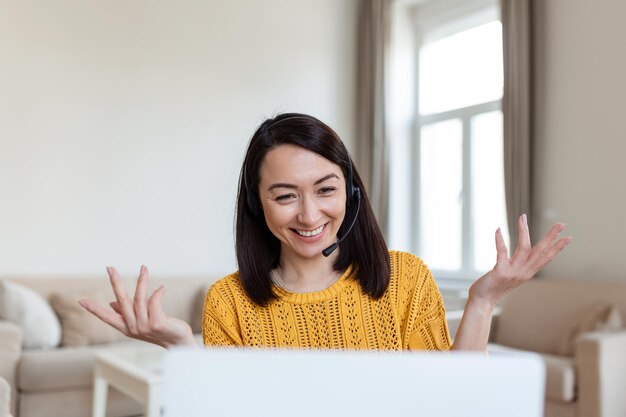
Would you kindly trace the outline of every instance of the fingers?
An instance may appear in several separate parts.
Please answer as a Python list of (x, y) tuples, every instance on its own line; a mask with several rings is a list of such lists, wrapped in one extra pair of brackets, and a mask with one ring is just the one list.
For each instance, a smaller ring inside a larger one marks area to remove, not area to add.
[(573, 238), (571, 236), (567, 236), (560, 239), (557, 242), (553, 247), (549, 253), (550, 256), (553, 257), (566, 247), (571, 242)]
[(534, 249), (536, 251), (542, 254), (544, 253), (552, 247), (554, 241), (564, 229), (565, 225), (564, 223), (555, 223), (546, 234), (537, 244)]
[[(135, 337), (144, 340), (161, 345), (163, 344), (159, 339), (154, 337), (151, 333), (154, 329), (153, 329), (148, 316), (147, 303), (144, 296), (144, 299), (141, 301), (145, 307), (143, 313), (145, 316), (145, 325), (140, 325), (139, 320), (137, 325), (138, 329), (138, 334), (127, 334), (127, 336)], [(110, 307), (117, 313), (122, 317), (122, 311), (119, 302), (115, 301), (109, 303)], [(160, 310), (160, 299), (159, 301), (158, 309)], [(162, 284), (159, 289), (164, 288)]]
[(566, 236), (568, 237), (563, 237), (556, 242), (550, 249), (546, 254), (546, 258), (552, 259), (572, 241), (572, 237), (570, 236)]
[[(572, 241), (571, 237), (562, 238), (557, 241), (559, 235), (565, 228), (565, 223), (555, 223), (537, 244), (533, 247), (531, 243), (529, 229), (526, 215), (522, 214), (518, 220), (518, 246), (510, 260), (510, 266), (521, 276), (529, 278), (534, 275), (547, 264), (566, 246)], [(506, 247), (502, 238), (501, 232), (496, 232), (496, 247), (498, 254), (498, 263), (501, 265), (506, 265), (503, 261), (509, 258), (505, 258), (504, 251)]]
[(120, 313), (124, 320), (127, 329), (127, 333), (134, 334), (136, 333), (136, 320), (132, 303), (128, 298), (122, 284), (118, 271), (113, 267), (106, 267), (108, 275), (109, 273), (110, 282), (120, 309)]
[(563, 237), (558, 239), (559, 234), (564, 228), (564, 224), (558, 223), (554, 225), (535, 247), (531, 247), (526, 216), (522, 215), (519, 220), (519, 231), (518, 248), (512, 258), (508, 259), (506, 246), (500, 228), (496, 232), (495, 236), (497, 255), (497, 263), (493, 269), (472, 285), (471, 291), (489, 301), (497, 300), (514, 288), (530, 279), (561, 252), (571, 241), (572, 237)]
[(78, 303), (101, 320), (110, 325), (127, 336), (157, 344), (164, 347), (182, 344), (196, 345), (189, 325), (183, 321), (167, 316), (162, 309), (162, 301), (166, 287), (161, 285), (146, 299), (147, 292), (148, 268), (142, 266), (132, 301), (127, 295), (123, 288), (120, 276), (116, 269), (112, 267), (107, 268), (116, 300), (110, 303), (110, 310), (88, 300), (80, 300)]
[(109, 304), (113, 310), (117, 313), (121, 315), (121, 309), (118, 302), (116, 301), (112, 301), (114, 302), (110, 302)]
[(506, 263), (508, 260), (508, 250), (505, 242), (500, 228), (498, 228), (495, 234), (495, 239), (497, 255), (497, 263)]
[(153, 293), (148, 300), (148, 305), (147, 307), (148, 315), (151, 327), (159, 331), (159, 327), (164, 323), (162, 323), (165, 318), (161, 305), (163, 296), (166, 288), (162, 285), (153, 292)]
[(527, 218), (526, 214), (524, 213), (518, 218), (518, 246), (515, 253), (526, 253), (531, 250), (531, 243), (528, 225)]
[(538, 272), (550, 262), (571, 242), (572, 238), (570, 237), (565, 237), (558, 239), (559, 235), (565, 228), (565, 223), (555, 223), (533, 249), (528, 260), (528, 274), (532, 276)]
[(122, 315), (115, 311), (111, 311), (87, 299), (83, 299), (79, 300), (79, 304), (88, 311), (92, 314), (98, 318), (124, 334), (128, 335), (127, 327), (123, 318)]
[(553, 245), (551, 240), (550, 242), (551, 246), (547, 248), (542, 250), (537, 257), (534, 267), (537, 272), (547, 265), (549, 263), (572, 241), (572, 237), (568, 236), (567, 237), (563, 237), (554, 243)]
[(109, 303), (111, 310), (85, 299), (78, 303), (101, 320), (110, 325), (127, 336), (143, 340), (165, 346), (168, 340), (179, 335), (172, 336), (172, 329), (168, 327), (169, 319), (163, 312), (161, 308), (161, 303), (164, 291), (163, 284), (147, 299), (147, 292), (148, 268), (142, 265), (133, 298), (128, 297), (123, 287), (121, 278), (117, 270), (112, 267), (106, 267), (116, 300)]
[(142, 265), (140, 270), (140, 274), (138, 278), (133, 303), (133, 307), (136, 319), (137, 329), (140, 333), (147, 331), (149, 326), (148, 319), (148, 314), (146, 306), (147, 283), (148, 277), (148, 270), (146, 266)]

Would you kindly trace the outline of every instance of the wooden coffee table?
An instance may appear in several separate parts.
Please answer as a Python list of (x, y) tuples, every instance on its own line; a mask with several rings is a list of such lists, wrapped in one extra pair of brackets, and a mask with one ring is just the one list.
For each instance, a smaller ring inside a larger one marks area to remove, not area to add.
[(163, 378), (161, 373), (163, 360), (166, 350), (138, 348), (134, 349), (103, 351), (96, 354), (94, 376), (93, 417), (105, 417), (109, 385), (132, 398), (137, 400), (143, 404), (146, 417), (157, 417), (161, 416)]

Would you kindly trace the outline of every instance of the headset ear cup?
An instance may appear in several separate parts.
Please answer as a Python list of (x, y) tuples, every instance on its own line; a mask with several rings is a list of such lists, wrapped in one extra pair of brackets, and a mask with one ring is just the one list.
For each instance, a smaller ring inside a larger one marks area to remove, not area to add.
[(346, 185), (347, 204), (351, 204), (352, 203), (358, 199), (360, 199), (361, 194), (360, 189), (356, 184), (353, 183), (352, 182), (350, 186)]
[(348, 181), (346, 183), (346, 195), (348, 205), (353, 199), (354, 197), (354, 184)]

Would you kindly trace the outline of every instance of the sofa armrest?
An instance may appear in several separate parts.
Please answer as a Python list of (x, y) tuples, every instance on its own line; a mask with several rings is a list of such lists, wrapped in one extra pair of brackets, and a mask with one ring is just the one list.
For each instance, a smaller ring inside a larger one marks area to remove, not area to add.
[(7, 381), (0, 377), (0, 417), (11, 417), (10, 406), (11, 388)]
[(0, 377), (4, 378), (10, 383), (12, 383), (15, 367), (21, 355), (22, 347), (23, 332), (21, 328), (12, 322), (0, 320)]
[(626, 396), (624, 396), (624, 388), (626, 384), (626, 330), (617, 332), (593, 332), (585, 334), (577, 341), (575, 354), (578, 371), (578, 388), (579, 414), (588, 417), (621, 417), (626, 416)]
[(13, 382), (15, 374), (15, 367), (22, 353), (22, 328), (15, 324), (5, 320), (0, 320), (0, 378), (6, 379), (9, 384), (13, 385)]
[(19, 326), (12, 322), (0, 319), (0, 353), (5, 353), (20, 354), (22, 349), (23, 331)]
[[(16, 368), (22, 353), (22, 348), (23, 332), (21, 328), (12, 322), (0, 320), (0, 379), (6, 380), (13, 394), (11, 396), (11, 409), (14, 413), (17, 399), (16, 378)], [(2, 416), (2, 411), (0, 411), (0, 416)], [(0, 401), (2, 401), (1, 396)]]

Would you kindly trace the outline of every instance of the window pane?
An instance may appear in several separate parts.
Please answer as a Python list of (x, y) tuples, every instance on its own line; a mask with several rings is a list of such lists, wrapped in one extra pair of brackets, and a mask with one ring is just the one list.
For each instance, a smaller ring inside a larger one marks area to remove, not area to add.
[(424, 126), (421, 130), (420, 167), (420, 223), (419, 227), (421, 256), (432, 269), (449, 270), (457, 270), (461, 268), (462, 258), (462, 128), (460, 120), (450, 120)]
[(500, 226), (508, 246), (508, 232), (505, 203), (502, 130), (502, 111), (496, 111), (475, 116), (472, 120), (471, 172), (472, 202), (472, 214), (474, 261), (474, 268), (479, 271), (488, 271), (494, 266), (496, 259), (496, 253), (494, 235), (496, 229)]
[(452, 35), (422, 46), (419, 56), (419, 112), (426, 115), (499, 99), (502, 97), (503, 81), (501, 23), (497, 20)]

